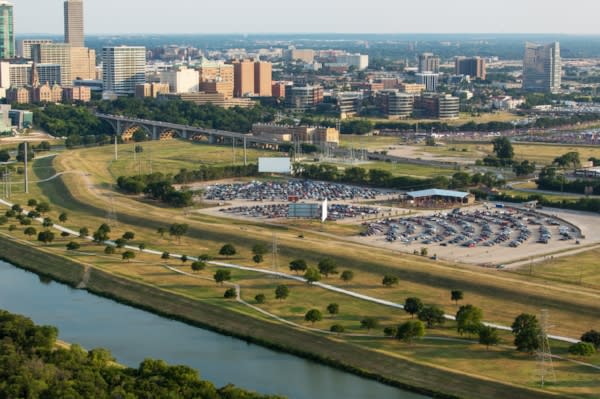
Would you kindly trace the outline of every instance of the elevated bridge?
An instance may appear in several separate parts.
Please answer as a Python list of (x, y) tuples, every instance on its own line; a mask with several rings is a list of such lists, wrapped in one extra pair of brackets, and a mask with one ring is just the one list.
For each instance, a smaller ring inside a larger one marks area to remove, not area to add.
[(265, 148), (276, 149), (285, 142), (267, 138), (256, 137), (250, 134), (246, 134), (221, 130), (197, 127), (172, 123), (120, 116), (95, 113), (96, 117), (105, 121), (111, 125), (117, 135), (121, 137), (124, 141), (132, 140), (135, 132), (139, 130), (143, 131), (151, 140), (166, 140), (178, 138), (196, 141), (206, 141), (211, 144), (231, 144), (235, 145), (240, 144), (244, 146), (251, 145)]

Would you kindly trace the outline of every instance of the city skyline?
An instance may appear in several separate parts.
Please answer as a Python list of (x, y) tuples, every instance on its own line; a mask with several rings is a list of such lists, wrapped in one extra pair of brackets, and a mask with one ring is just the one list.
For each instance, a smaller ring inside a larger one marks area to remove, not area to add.
[[(559, 2), (536, 0), (525, 2), (510, 0), (503, 2), (490, 2), (484, 6), (477, 0), (458, 0), (451, 3), (440, 0), (431, 0), (428, 4), (428, 12), (425, 16), (418, 2), (391, 4), (383, 0), (372, 0), (366, 8), (365, 2), (333, 0), (325, 4), (316, 0), (308, 0), (301, 4), (290, 4), (269, 0), (260, 0), (251, 4), (237, 0), (210, 6), (210, 18), (205, 18), (207, 10), (199, 5), (194, 7), (184, 0), (174, 0), (170, 2), (172, 12), (165, 16), (164, 3), (156, 1), (129, 0), (125, 2), (114, 0), (85, 0), (86, 34), (118, 34), (249, 33), (429, 33), (545, 33), (600, 34), (595, 19), (600, 7), (586, 0), (572, 0), (568, 8), (558, 7)], [(14, 0), (15, 12), (15, 30), (18, 35), (35, 34), (58, 34), (62, 32), (63, 0), (53, 0), (41, 2), (37, 0)], [(421, 15), (423, 18), (406, 18), (407, 15)], [(115, 18), (115, 9), (119, 11), (121, 18)]]

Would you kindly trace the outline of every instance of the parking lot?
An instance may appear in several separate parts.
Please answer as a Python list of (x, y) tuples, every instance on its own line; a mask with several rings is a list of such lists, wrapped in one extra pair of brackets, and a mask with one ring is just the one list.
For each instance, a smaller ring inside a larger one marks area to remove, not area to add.
[(283, 181), (285, 182), (271, 181), (254, 181), (245, 183), (218, 184), (206, 186), (204, 190), (204, 199), (210, 201), (232, 201), (236, 200), (255, 201), (287, 201), (292, 197), (302, 201), (322, 201), (326, 199), (330, 201), (348, 201), (375, 200), (392, 194), (382, 190), (333, 183), (297, 180)]
[(579, 246), (583, 238), (578, 226), (561, 218), (526, 209), (508, 208), (499, 209), (480, 207), (475, 209), (431, 213), (426, 215), (403, 218), (389, 218), (363, 224), (364, 228), (360, 240), (376, 245), (412, 253), (426, 247), (429, 255), (450, 260), (481, 264), (502, 262)]

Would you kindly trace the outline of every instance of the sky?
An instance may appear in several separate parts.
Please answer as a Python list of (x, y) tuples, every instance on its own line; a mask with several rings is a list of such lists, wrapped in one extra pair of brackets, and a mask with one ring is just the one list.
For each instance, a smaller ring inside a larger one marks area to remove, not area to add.
[[(226, 0), (217, 1), (197, 0), (84, 0), (86, 34), (128, 34), (151, 33), (189, 34), (200, 33), (441, 33), (543, 33), (600, 34), (600, 0), (459, 0)], [(36, 33), (61, 34), (63, 29), (63, 0), (12, 0), (15, 7), (15, 28), (17, 35)]]

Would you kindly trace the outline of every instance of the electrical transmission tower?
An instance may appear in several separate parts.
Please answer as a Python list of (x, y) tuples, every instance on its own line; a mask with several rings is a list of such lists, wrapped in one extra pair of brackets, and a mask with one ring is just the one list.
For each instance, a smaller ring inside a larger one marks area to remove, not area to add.
[(538, 370), (542, 389), (547, 382), (556, 383), (556, 377), (552, 357), (548, 336), (548, 330), (553, 327), (549, 323), (549, 311), (542, 308), (540, 322), (540, 347), (537, 352)]
[(110, 204), (107, 210), (107, 217), (106, 215), (107, 224), (112, 227), (116, 227), (118, 224), (118, 219), (116, 210), (114, 204), (114, 200), (112, 192), (111, 194), (110, 192), (109, 197)]
[(7, 167), (2, 175), (2, 180), (4, 187), (3, 194), (6, 199), (10, 199), (11, 195), (12, 187), (11, 178), (11, 174), (8, 170)]
[(272, 245), (272, 266), (275, 271), (278, 269), (278, 248), (277, 237), (276, 233), (273, 233), (272, 240), (273, 240)]

